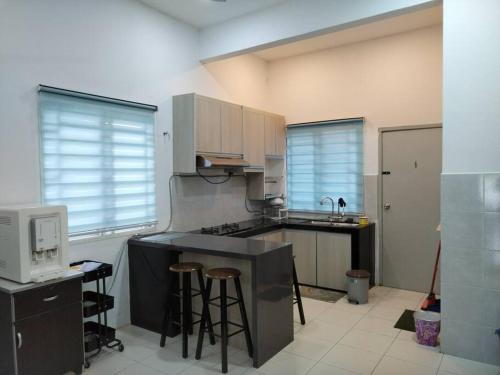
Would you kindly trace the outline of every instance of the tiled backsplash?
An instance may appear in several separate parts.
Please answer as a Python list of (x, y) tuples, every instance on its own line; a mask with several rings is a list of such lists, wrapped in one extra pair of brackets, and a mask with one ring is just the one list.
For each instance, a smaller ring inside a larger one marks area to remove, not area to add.
[(500, 340), (495, 334), (495, 329), (500, 328), (500, 174), (442, 174), (442, 244), (443, 248), (441, 262), (442, 320), (441, 348), (445, 353), (480, 361), (500, 365)]
[[(172, 184), (173, 218), (172, 230), (176, 230), (185, 231), (194, 230), (199, 228), (246, 220), (256, 216), (248, 212), (245, 207), (246, 185), (246, 179), (241, 176), (236, 176), (226, 183), (215, 185), (209, 183), (198, 177), (185, 177), (175, 176)], [(248, 205), (250, 210), (261, 210), (260, 204), (248, 200)], [(220, 178), (211, 178), (215, 181), (220, 180)]]

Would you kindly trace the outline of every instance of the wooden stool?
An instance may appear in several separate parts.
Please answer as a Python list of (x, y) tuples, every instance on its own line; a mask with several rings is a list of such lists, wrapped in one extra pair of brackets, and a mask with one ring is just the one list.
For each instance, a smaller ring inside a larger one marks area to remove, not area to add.
[(295, 263), (294, 258), (295, 260), (295, 256), (293, 256), (293, 282), (295, 294), (295, 296), (293, 299), (293, 304), (297, 304), (298, 306), (299, 313), (300, 319), (302, 325), (305, 325), (305, 318), (304, 313), (301, 296), (296, 270)]
[[(212, 325), (221, 325), (221, 346), (222, 372), (227, 374), (228, 368), (227, 352), (228, 338), (244, 331), (249, 356), (253, 357), (253, 349), (249, 327), (243, 297), (241, 286), (239, 278), (241, 274), (239, 270), (232, 268), (215, 268), (207, 271), (206, 275), (207, 279), (206, 296), (205, 298), (208, 302), (208, 304), (216, 306), (220, 308), (220, 321)], [(196, 359), (200, 359), (201, 357), (206, 321), (210, 322), (210, 316), (207, 314), (208, 310), (207, 308), (202, 315), (196, 353)], [(227, 320), (227, 308), (235, 304), (239, 304), (242, 325)], [(210, 299), (210, 296), (213, 280), (219, 280), (220, 284), (220, 296)], [(233, 279), (237, 295), (237, 298), (227, 296), (227, 280)], [(240, 329), (228, 335), (228, 324), (241, 328)], [(220, 300), (220, 304), (213, 303), (217, 300)], [(227, 299), (232, 301), (229, 305)]]
[[(193, 314), (202, 317), (203, 315), (208, 322), (208, 328), (211, 345), (215, 345), (215, 337), (213, 332), (213, 328), (205, 294), (205, 287), (202, 273), (203, 265), (199, 263), (191, 262), (172, 264), (169, 268), (168, 288), (166, 300), (166, 307), (164, 316), (160, 346), (164, 348), (169, 323), (177, 324), (181, 327), (182, 335), (182, 354), (183, 358), (187, 358), (188, 354), (188, 334), (193, 334), (193, 325), (201, 322), (201, 319), (197, 321), (193, 321)], [(176, 297), (182, 300), (182, 310), (178, 319), (175, 319), (171, 306), (172, 297)], [(203, 304), (203, 310), (202, 314), (192, 311), (192, 298), (201, 295)], [(174, 282), (174, 278), (179, 274), (182, 274), (182, 289), (175, 292), (170, 289)], [(196, 271), (199, 284), (199, 290), (192, 289), (191, 284), (191, 273)]]

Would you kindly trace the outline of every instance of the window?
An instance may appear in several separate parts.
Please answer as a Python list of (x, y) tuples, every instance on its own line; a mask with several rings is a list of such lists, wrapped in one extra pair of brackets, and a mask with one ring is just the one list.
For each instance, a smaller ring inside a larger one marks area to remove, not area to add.
[(154, 164), (154, 124), (156, 107), (85, 94), (40, 85), (39, 98), (39, 121), (41, 145), (41, 168), (42, 204), (47, 205), (68, 205), (69, 234), (74, 235), (100, 233), (147, 225), (153, 225), (156, 221), (155, 181)]
[(318, 211), (331, 212), (331, 205), (320, 205), (321, 197), (330, 196), (336, 201), (341, 197), (347, 202), (346, 212), (363, 212), (363, 118), (339, 120), (289, 126), (287, 130), (287, 182), (288, 206), (290, 210), (305, 211)]

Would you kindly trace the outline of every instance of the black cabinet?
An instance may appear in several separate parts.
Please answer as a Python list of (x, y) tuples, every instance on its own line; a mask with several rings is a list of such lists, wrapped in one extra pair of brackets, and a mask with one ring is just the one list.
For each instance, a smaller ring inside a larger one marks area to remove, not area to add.
[(28, 290), (7, 292), (0, 289), (0, 301), (3, 305), (0, 317), (0, 347), (1, 351), (0, 375), (56, 375), (72, 372), (78, 374), (82, 373), (83, 355), (82, 298), (81, 289), (81, 278), (75, 278), (45, 285), (34, 286)]
[[(128, 245), (129, 269), (130, 295), (130, 311), (132, 324), (154, 332), (161, 333), (164, 314), (166, 308), (167, 280), (168, 270), (171, 265), (179, 262), (179, 252), (166, 250), (164, 245), (160, 243), (145, 246), (141, 241), (129, 240)], [(173, 325), (168, 328), (167, 335), (174, 338), (179, 332), (179, 326)], [(180, 309), (180, 305), (178, 299), (173, 299), (175, 300), (170, 307), (174, 315), (179, 313)], [(176, 291), (179, 287), (179, 280), (176, 276), (171, 289)]]

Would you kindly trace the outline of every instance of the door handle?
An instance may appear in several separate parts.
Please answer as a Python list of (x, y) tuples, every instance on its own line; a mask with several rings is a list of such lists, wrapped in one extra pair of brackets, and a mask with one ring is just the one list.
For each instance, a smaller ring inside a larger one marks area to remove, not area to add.
[(384, 209), (388, 210), (389, 208), (390, 210), (391, 204), (392, 203), (386, 203), (383, 205)]
[(23, 343), (22, 338), (22, 337), (21, 333), (18, 332), (16, 336), (17, 336), (17, 348), (20, 349), (21, 349)]
[(45, 302), (50, 302), (56, 300), (59, 296), (57, 295), (55, 295), (51, 297), (43, 298), (44, 303)]

